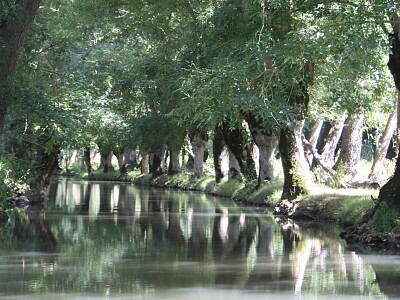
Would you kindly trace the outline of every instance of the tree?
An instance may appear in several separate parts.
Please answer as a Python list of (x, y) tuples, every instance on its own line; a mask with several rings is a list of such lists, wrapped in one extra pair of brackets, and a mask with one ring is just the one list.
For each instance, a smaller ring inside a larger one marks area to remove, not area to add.
[(16, 72), (17, 65), (21, 51), (24, 42), (29, 28), (34, 19), (40, 4), (41, 0), (19, 0), (14, 1), (2, 1), (0, 5), (0, 137), (3, 133), (5, 119), (8, 108), (12, 100), (12, 92), (13, 78)]

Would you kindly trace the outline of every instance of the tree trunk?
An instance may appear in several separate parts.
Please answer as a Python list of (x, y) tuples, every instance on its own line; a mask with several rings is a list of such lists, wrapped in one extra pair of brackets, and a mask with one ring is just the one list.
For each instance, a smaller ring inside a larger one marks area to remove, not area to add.
[(180, 172), (180, 161), (179, 163), (180, 156), (180, 152), (182, 152), (178, 149), (174, 149), (172, 147), (169, 152), (169, 158), (170, 156), (168, 170), (168, 175), (172, 175), (177, 174)]
[(198, 132), (194, 134), (193, 134), (191, 138), (191, 145), (194, 156), (193, 171), (195, 177), (199, 177), (202, 176), (203, 172), (204, 153), (207, 142), (208, 137), (206, 132)]
[(384, 131), (380, 137), (375, 150), (374, 159), (368, 179), (375, 182), (379, 181), (388, 149), (390, 141), (393, 135), (396, 128), (397, 122), (397, 102), (396, 100), (393, 111), (390, 114)]
[(257, 145), (259, 149), (259, 175), (258, 180), (259, 184), (266, 180), (270, 181), (275, 180), (274, 171), (274, 164), (275, 152), (279, 143), (279, 136), (275, 133), (268, 135), (261, 134), (257, 139), (259, 139)]
[(338, 159), (333, 168), (333, 169), (338, 170), (339, 166), (343, 167), (346, 174), (349, 174), (353, 179), (355, 175), (356, 176), (361, 157), (362, 140), (363, 126), (364, 115), (360, 114), (356, 114), (348, 117), (346, 119), (344, 128), (343, 133), (341, 149)]
[(261, 120), (255, 117), (252, 113), (249, 112), (245, 114), (247, 123), (248, 123), (252, 137), (259, 150), (259, 165), (258, 184), (266, 180), (274, 180), (274, 157), (275, 151), (278, 145), (279, 139), (277, 132), (272, 132), (268, 134), (264, 133), (261, 128)]
[(136, 150), (133, 150), (129, 149), (124, 151), (124, 164), (129, 167), (134, 168), (138, 167), (137, 166), (137, 159)]
[[(393, 33), (391, 36), (391, 42), (392, 42), (388, 65), (394, 79), (395, 85), (398, 91), (400, 91), (400, 23), (400, 19), (396, 12), (395, 14), (394, 12), (392, 21)], [(385, 201), (390, 205), (400, 209), (400, 151), (398, 151), (398, 155), (396, 165), (395, 172), (393, 176), (381, 189), (379, 194), (379, 198)], [(399, 118), (398, 120), (399, 124), (400, 122)]]
[(214, 131), (213, 146), (213, 156), (215, 175), (215, 179), (216, 183), (220, 183), (224, 176), (222, 170), (221, 159), (221, 155), (223, 151), (225, 145), (223, 140), (223, 136), (221, 130), (218, 126), (216, 126)]
[(164, 170), (163, 166), (165, 161), (166, 149), (166, 145), (162, 145), (158, 147), (153, 149), (152, 153), (153, 153), (152, 157), (152, 161), (151, 168), (152, 177), (155, 178), (163, 174)]
[(309, 169), (306, 163), (302, 141), (302, 131), (304, 123), (304, 120), (295, 120), (295, 128), (292, 130), (288, 128), (281, 129), (279, 147), (284, 175), (284, 184), (281, 199), (291, 201), (301, 194), (309, 192), (310, 186), (310, 175), (308, 171)]
[(240, 174), (241, 174), (240, 170), (240, 166), (238, 161), (233, 153), (229, 149), (227, 150), (228, 154), (228, 180), (237, 179), (235, 178), (240, 178)]
[(251, 154), (252, 153), (250, 148), (247, 144), (245, 139), (240, 129), (229, 129), (228, 123), (224, 123), (221, 127), (223, 137), (224, 141), (228, 148), (234, 155), (238, 162), (240, 167), (240, 171), (246, 179), (251, 180), (256, 179), (257, 177), (254, 161)]
[[(307, 139), (313, 148), (316, 148), (318, 140), (319, 137), (321, 132), (322, 126), (324, 122), (323, 120), (318, 120), (320, 121), (315, 121), (311, 122), (310, 130), (307, 136)], [(310, 153), (308, 153), (306, 157), (309, 164), (310, 166), (312, 163), (313, 159), (313, 155)]]
[[(330, 166), (333, 166), (334, 163), (335, 151), (339, 141), (342, 134), (343, 129), (345, 120), (345, 115), (343, 115), (339, 121), (325, 122), (325, 123), (322, 129), (321, 136), (320, 140), (317, 146), (318, 153), (320, 154), (322, 160)], [(313, 163), (313, 169), (317, 164)]]
[(149, 172), (149, 152), (147, 151), (142, 150), (140, 151), (141, 159), (141, 174), (148, 174)]
[(111, 151), (104, 152), (100, 151), (101, 159), (100, 169), (101, 167), (103, 168), (103, 172), (106, 173), (110, 171), (114, 171), (114, 166), (113, 168), (112, 162), (113, 152)]
[(120, 174), (125, 174), (127, 173), (127, 169), (125, 164), (124, 153), (125, 151), (123, 150), (121, 151), (114, 151), (114, 155), (116, 156), (118, 163), (119, 170)]
[(90, 147), (86, 147), (84, 151), (84, 160), (87, 167), (88, 178), (90, 179), (93, 178), (93, 171), (91, 161), (91, 151)]
[(12, 92), (13, 76), (15, 75), (17, 63), (19, 59), (20, 54), (28, 29), (33, 21), (39, 7), (41, 0), (22, 0), (16, 6), (12, 16), (1, 16), (0, 23), (0, 39), (1, 43), (0, 50), (0, 137), (2, 136), (4, 128), (5, 118), (9, 104), (11, 103), (12, 97)]

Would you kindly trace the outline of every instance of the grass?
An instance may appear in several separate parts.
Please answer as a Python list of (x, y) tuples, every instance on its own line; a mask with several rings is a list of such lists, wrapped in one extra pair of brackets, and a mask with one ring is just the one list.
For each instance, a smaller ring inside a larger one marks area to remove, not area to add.
[(378, 191), (370, 189), (336, 189), (323, 186), (314, 186), (312, 194), (303, 196), (299, 199), (302, 207), (317, 205), (321, 208), (316, 210), (315, 218), (319, 220), (328, 220), (345, 225), (354, 225), (359, 223), (365, 214), (375, 206), (375, 203), (371, 197), (376, 198), (378, 195)]

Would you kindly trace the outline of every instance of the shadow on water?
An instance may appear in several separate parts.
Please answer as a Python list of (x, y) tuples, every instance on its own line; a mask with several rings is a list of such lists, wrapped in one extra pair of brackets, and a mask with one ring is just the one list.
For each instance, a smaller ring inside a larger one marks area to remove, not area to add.
[[(389, 297), (398, 297), (400, 293), (396, 288), (400, 272), (400, 258), (384, 256), (361, 256), (346, 250), (345, 243), (337, 238), (340, 229), (329, 224), (307, 223), (295, 223), (285, 219), (277, 219), (267, 212), (242, 207), (230, 200), (211, 197), (202, 194), (136, 187), (128, 184), (61, 180), (50, 187), (45, 210), (40, 208), (14, 214), (5, 228), (0, 231), (0, 296), (28, 295), (33, 293), (50, 297), (61, 293), (71, 296), (84, 294), (96, 297), (116, 297), (129, 296), (162, 298), (167, 295), (201, 298), (236, 292), (248, 297), (257, 296), (296, 298), (312, 295), (322, 297), (337, 296), (359, 298), (365, 297), (384, 298), (383, 291)], [(230, 294), (234, 299), (238, 294)]]

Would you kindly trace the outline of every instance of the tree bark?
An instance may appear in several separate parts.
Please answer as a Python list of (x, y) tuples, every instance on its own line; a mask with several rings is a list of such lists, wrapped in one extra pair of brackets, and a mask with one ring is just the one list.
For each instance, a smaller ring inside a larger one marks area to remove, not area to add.
[(295, 199), (301, 194), (308, 193), (311, 185), (311, 178), (309, 172), (309, 168), (306, 162), (302, 140), (302, 131), (304, 124), (304, 116), (308, 109), (309, 100), (308, 87), (312, 82), (314, 68), (314, 64), (306, 60), (303, 65), (303, 77), (301, 81), (299, 81), (299, 89), (301, 93), (288, 98), (288, 104), (298, 111), (293, 121), (293, 129), (287, 126), (281, 129), (279, 148), (281, 154), (281, 158), (284, 176), (284, 184), (281, 199), (291, 201)]
[(166, 145), (161, 145), (158, 147), (153, 149), (152, 153), (153, 153), (152, 157), (152, 161), (151, 168), (152, 177), (155, 178), (163, 174), (164, 172), (164, 168), (163, 168), (165, 160), (166, 150)]
[[(400, 91), (400, 23), (400, 19), (397, 13), (394, 12), (392, 22), (393, 33), (391, 36), (391, 51), (389, 57), (388, 66), (391, 72), (394, 79), (395, 85), (398, 91)], [(400, 209), (400, 151), (398, 151), (398, 155), (396, 165), (395, 172), (393, 176), (381, 189), (378, 197), (386, 202), (390, 205)], [(400, 122), (399, 118), (397, 122)]]
[(376, 147), (373, 164), (368, 178), (370, 181), (377, 182), (379, 181), (390, 142), (396, 128), (397, 122), (397, 102), (396, 100), (393, 111), (390, 114), (384, 131), (380, 137)]
[(112, 166), (112, 162), (113, 152), (111, 151), (107, 151), (105, 152), (100, 150), (101, 160), (100, 168), (103, 168), (103, 172), (106, 173), (110, 171), (114, 171), (114, 167)]
[(135, 150), (128, 149), (124, 151), (124, 164), (129, 167), (134, 168), (138, 167), (137, 166), (137, 159), (136, 150)]
[(142, 150), (140, 151), (141, 159), (141, 174), (148, 174), (149, 172), (149, 152), (147, 151)]
[(215, 175), (215, 179), (216, 183), (220, 183), (224, 176), (222, 170), (221, 159), (221, 155), (225, 146), (222, 133), (220, 127), (216, 126), (214, 131), (213, 146), (213, 156)]
[(295, 199), (301, 194), (309, 192), (310, 186), (310, 176), (308, 172), (309, 169), (306, 163), (302, 141), (302, 131), (304, 123), (304, 120), (295, 120), (295, 128), (293, 129), (285, 128), (281, 129), (279, 147), (284, 175), (284, 184), (281, 199), (285, 199), (290, 201)]
[[(324, 122), (323, 120), (319, 120), (317, 121), (312, 121), (311, 123), (310, 130), (306, 138), (310, 144), (313, 148), (316, 148), (319, 137), (321, 132), (322, 126)], [(313, 161), (313, 155), (310, 153), (306, 154), (306, 155), (309, 165), (311, 165)]]
[(263, 181), (268, 180), (274, 180), (274, 154), (279, 142), (279, 137), (277, 132), (272, 132), (268, 134), (264, 133), (261, 128), (261, 120), (255, 117), (252, 113), (249, 112), (245, 114), (246, 122), (248, 123), (252, 137), (259, 150), (259, 163), (258, 182), (259, 186)]
[(12, 99), (12, 92), (13, 76), (15, 75), (17, 63), (19, 59), (20, 53), (28, 30), (35, 17), (40, 4), (41, 0), (21, 0), (16, 8), (12, 16), (3, 16), (0, 20), (0, 39), (1, 43), (0, 50), (0, 138), (3, 134), (4, 126), (7, 109)]
[(224, 123), (221, 127), (223, 137), (224, 141), (228, 148), (233, 154), (239, 163), (240, 171), (247, 180), (253, 180), (257, 178), (256, 170), (254, 161), (251, 154), (252, 153), (250, 148), (247, 144), (241, 130), (237, 129), (229, 129), (228, 123)]
[[(345, 120), (345, 114), (337, 121), (325, 122), (325, 123), (322, 129), (321, 136), (320, 140), (317, 146), (318, 153), (320, 154), (322, 160), (330, 166), (334, 166), (335, 151), (339, 141), (342, 134), (343, 129)], [(313, 168), (317, 165), (313, 162)]]
[(199, 177), (202, 176), (203, 172), (204, 153), (207, 142), (208, 137), (206, 132), (195, 132), (191, 137), (191, 145), (194, 156), (193, 169), (193, 173), (195, 177)]
[(91, 151), (90, 147), (86, 147), (84, 151), (84, 160), (87, 167), (88, 178), (90, 179), (93, 178), (93, 171), (91, 161)]
[(357, 115), (352, 115), (346, 118), (345, 124), (343, 132), (342, 142), (340, 154), (338, 159), (333, 168), (337, 171), (340, 165), (344, 168), (345, 174), (349, 174), (353, 179), (357, 174), (359, 165), (361, 157), (362, 139), (364, 115), (360, 114), (355, 114)]
[(227, 150), (228, 154), (228, 180), (236, 179), (240, 177), (241, 172), (240, 171), (240, 166), (238, 160), (237, 160), (235, 155), (229, 149)]
[(180, 153), (181, 151), (178, 149), (171, 148), (169, 151), (169, 158), (170, 156), (168, 170), (168, 175), (172, 175), (177, 174), (180, 172), (180, 161), (179, 163)]
[(125, 151), (123, 150), (119, 150), (121, 151), (115, 151), (113, 152), (117, 159), (118, 163), (119, 170), (120, 174), (125, 174), (127, 173), (127, 169), (125, 164), (124, 153)]

